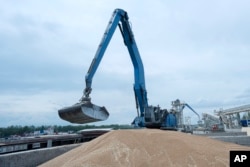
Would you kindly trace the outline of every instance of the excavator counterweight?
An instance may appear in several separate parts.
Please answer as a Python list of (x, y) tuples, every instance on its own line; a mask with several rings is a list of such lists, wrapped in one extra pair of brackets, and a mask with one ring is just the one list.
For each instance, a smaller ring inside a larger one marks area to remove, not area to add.
[(105, 107), (100, 107), (91, 103), (90, 101), (82, 101), (80, 102), (75, 104), (69, 107), (61, 108), (63, 109), (58, 110), (58, 113), (61, 119), (68, 121), (68, 122), (81, 124), (94, 122), (107, 120), (106, 119), (109, 117), (109, 114)]

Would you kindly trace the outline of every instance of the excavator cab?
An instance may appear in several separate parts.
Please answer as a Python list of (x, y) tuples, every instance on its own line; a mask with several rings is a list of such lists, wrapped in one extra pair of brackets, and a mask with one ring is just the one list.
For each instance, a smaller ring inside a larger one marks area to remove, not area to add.
[(80, 102), (73, 105), (69, 107), (61, 108), (63, 109), (58, 110), (58, 113), (61, 119), (68, 121), (68, 122), (82, 124), (106, 120), (109, 116), (109, 114), (105, 107), (102, 107), (92, 104), (89, 97), (89, 99), (85, 99), (80, 101)]

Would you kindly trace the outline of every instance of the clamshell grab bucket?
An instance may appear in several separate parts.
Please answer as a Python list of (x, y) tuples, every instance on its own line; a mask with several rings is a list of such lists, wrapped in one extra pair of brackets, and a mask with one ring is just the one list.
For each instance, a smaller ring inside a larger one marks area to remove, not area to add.
[(109, 117), (109, 114), (105, 107), (100, 107), (91, 103), (90, 101), (82, 101), (82, 102), (74, 104), (73, 106), (63, 108), (57, 111), (61, 119), (68, 121), (68, 122), (81, 124), (94, 122), (107, 120), (106, 119)]

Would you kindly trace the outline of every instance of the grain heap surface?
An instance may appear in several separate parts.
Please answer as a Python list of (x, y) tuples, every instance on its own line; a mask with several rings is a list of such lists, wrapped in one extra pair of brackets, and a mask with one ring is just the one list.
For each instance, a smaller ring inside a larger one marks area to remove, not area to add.
[(121, 166), (128, 167), (151, 167), (174, 166), (178, 167), (187, 166), (195, 166), (199, 167), (212, 166), (229, 166), (229, 150), (250, 150), (250, 147), (218, 141), (201, 136), (197, 136), (179, 132), (171, 131), (166, 131), (151, 129), (142, 129), (140, 130), (118, 130), (109, 132), (64, 154), (40, 166), (49, 167), (54, 166), (69, 167), (71, 166), (78, 167), (82, 166), (87, 167), (117, 167)]

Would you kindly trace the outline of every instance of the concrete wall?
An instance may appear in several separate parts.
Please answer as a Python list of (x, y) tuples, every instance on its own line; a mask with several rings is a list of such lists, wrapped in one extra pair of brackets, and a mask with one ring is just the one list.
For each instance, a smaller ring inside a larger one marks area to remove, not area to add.
[(211, 132), (207, 133), (202, 133), (204, 134), (200, 133), (201, 134), (195, 133), (197, 134), (193, 133), (196, 135), (207, 136), (247, 136), (247, 132)]
[(204, 136), (214, 139), (226, 142), (229, 142), (237, 144), (246, 146), (250, 146), (250, 136), (248, 136), (246, 130), (241, 132), (240, 131), (236, 132), (213, 132), (213, 133), (195, 134), (194, 135)]
[(237, 144), (246, 146), (250, 146), (250, 136), (209, 136), (209, 138), (210, 138), (226, 142), (229, 142)]
[(242, 132), (246, 132), (248, 137), (249, 135), (250, 137), (250, 127), (242, 127)]
[(71, 145), (67, 145), (61, 146), (48, 148), (33, 150), (21, 152), (13, 153), (8, 154), (0, 155), (0, 167), (32, 167), (37, 166), (43, 163), (60, 155), (68, 151), (81, 145), (82, 144), (69, 144)]

